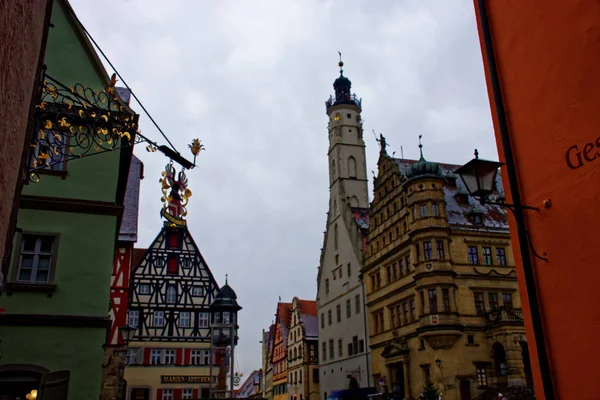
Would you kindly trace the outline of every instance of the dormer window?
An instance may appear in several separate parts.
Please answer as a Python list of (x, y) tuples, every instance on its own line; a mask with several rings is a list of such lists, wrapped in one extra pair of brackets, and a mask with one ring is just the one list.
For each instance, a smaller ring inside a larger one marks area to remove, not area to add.
[(482, 215), (480, 214), (473, 214), (472, 219), (473, 217), (473, 223), (476, 224), (482, 224)]

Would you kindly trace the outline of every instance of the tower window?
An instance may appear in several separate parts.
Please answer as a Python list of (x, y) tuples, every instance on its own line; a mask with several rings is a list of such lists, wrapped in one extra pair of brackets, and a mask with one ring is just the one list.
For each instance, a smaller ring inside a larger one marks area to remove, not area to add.
[(347, 116), (347, 118), (351, 118), (351, 114), (348, 113)]
[(348, 171), (349, 177), (354, 178), (356, 178), (357, 165), (354, 157), (350, 156), (348, 159)]

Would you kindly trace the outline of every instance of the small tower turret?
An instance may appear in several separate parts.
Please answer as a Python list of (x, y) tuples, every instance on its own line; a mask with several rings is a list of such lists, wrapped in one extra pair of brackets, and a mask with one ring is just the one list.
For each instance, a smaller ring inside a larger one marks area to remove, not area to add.
[[(212, 330), (211, 353), (218, 366), (219, 370), (216, 383), (216, 389), (212, 389), (212, 381), (210, 386), (211, 396), (216, 393), (218, 397), (233, 397), (234, 379), (235, 374), (234, 367), (234, 351), (238, 341), (238, 335), (237, 312), (242, 309), (237, 302), (237, 296), (234, 290), (229, 286), (226, 277), (226, 283), (219, 291), (215, 297), (210, 307), (212, 318)], [(226, 378), (229, 373), (230, 380), (229, 389), (227, 389)], [(212, 362), (211, 364), (211, 377), (212, 375)]]
[(339, 51), (340, 59), (338, 65), (340, 68), (340, 76), (335, 80), (333, 85), (335, 94), (335, 97), (331, 96), (326, 102), (326, 108), (328, 114), (329, 110), (332, 106), (346, 104), (357, 106), (360, 113), (361, 109), (361, 99), (357, 98), (356, 95), (351, 93), (351, 82), (348, 78), (343, 75), (343, 68), (344, 63), (341, 59), (341, 54)]

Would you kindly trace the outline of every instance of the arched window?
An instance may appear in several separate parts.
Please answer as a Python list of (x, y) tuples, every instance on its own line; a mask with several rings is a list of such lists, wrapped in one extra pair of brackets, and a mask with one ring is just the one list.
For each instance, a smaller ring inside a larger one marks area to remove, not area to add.
[(334, 250), (338, 250), (338, 229), (337, 222), (334, 226)]
[(171, 285), (167, 287), (166, 300), (167, 303), (176, 303), (177, 298), (177, 294), (176, 287), (173, 285)]
[(356, 165), (356, 161), (354, 157), (352, 156), (351, 155), (348, 159), (348, 171), (349, 177), (354, 178), (356, 178), (356, 170), (357, 166)]
[(508, 373), (506, 355), (505, 349), (503, 345), (499, 342), (495, 342), (492, 347), (497, 377), (499, 382), (503, 383), (507, 383), (507, 377)]

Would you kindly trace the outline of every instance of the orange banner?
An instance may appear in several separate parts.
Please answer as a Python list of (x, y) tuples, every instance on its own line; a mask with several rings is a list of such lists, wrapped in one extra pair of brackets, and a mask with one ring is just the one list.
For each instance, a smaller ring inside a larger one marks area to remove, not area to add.
[[(525, 260), (516, 264), (521, 292), (529, 295), (535, 315), (528, 309), (527, 296), (523, 296), (528, 341), (533, 363), (537, 399), (599, 399), (600, 395), (593, 385), (597, 378), (596, 363), (600, 355), (597, 337), (600, 326), (600, 213), (594, 211), (600, 200), (600, 5), (597, 0), (540, 1), (533, 0), (496, 1), (475, 0), (475, 8), (500, 160), (508, 164), (501, 169), (509, 203), (519, 191), (521, 204), (538, 207), (540, 211), (524, 210), (523, 231), (517, 231), (516, 218), (510, 221), (516, 260)], [(544, 370), (544, 360), (536, 350), (536, 336), (547, 354), (550, 370)], [(527, 267), (534, 279), (538, 297), (532, 299), (531, 286), (527, 285)], [(541, 332), (535, 329), (536, 317), (543, 325)], [(530, 243), (519, 241), (529, 233)], [(529, 268), (525, 258), (532, 260)]]

